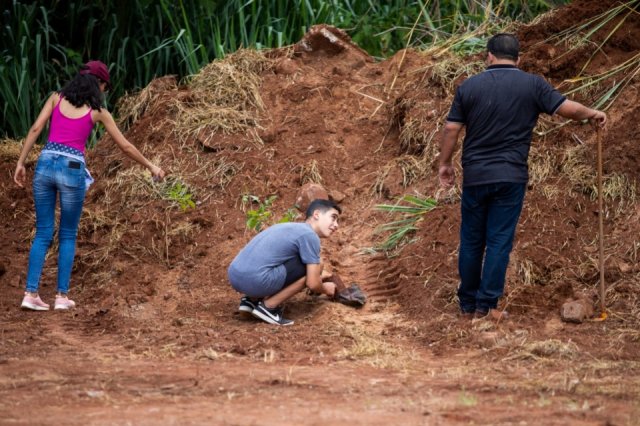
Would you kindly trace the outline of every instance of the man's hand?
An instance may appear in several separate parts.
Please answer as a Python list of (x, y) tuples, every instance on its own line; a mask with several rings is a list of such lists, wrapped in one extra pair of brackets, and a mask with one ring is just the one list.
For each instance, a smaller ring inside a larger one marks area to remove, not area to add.
[(455, 181), (455, 171), (453, 165), (440, 165), (439, 170), (439, 178), (440, 186), (445, 189), (449, 189), (454, 185)]
[(447, 121), (443, 129), (442, 138), (440, 142), (439, 165), (439, 176), (440, 186), (444, 189), (449, 189), (455, 184), (455, 171), (452, 164), (452, 158), (456, 143), (464, 125), (463, 123)]
[(599, 110), (593, 110), (594, 114), (593, 116), (589, 118), (590, 123), (597, 127), (604, 128), (606, 125), (607, 121), (607, 117), (605, 113)]
[(588, 120), (592, 123), (600, 127), (605, 127), (607, 121), (607, 117), (605, 113), (601, 111), (587, 107), (578, 102), (567, 99), (559, 107), (556, 112), (559, 115), (563, 117), (575, 120)]

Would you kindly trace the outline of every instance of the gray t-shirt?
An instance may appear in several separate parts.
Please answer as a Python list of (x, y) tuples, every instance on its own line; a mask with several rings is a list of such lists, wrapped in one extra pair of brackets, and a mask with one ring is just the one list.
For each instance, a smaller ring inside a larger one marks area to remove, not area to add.
[(285, 263), (298, 257), (303, 264), (320, 264), (320, 238), (308, 223), (284, 223), (271, 226), (254, 237), (238, 254), (232, 262), (228, 269), (228, 277), (234, 289), (251, 297), (266, 297), (276, 293), (285, 285), (286, 273)]

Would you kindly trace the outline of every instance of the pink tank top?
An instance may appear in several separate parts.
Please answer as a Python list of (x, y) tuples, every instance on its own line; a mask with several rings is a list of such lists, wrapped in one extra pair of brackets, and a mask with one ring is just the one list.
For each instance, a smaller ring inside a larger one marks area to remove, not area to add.
[(52, 113), (50, 124), (49, 141), (68, 146), (78, 150), (84, 153), (86, 143), (94, 125), (91, 115), (91, 109), (84, 116), (76, 118), (70, 118), (63, 115), (59, 107), (62, 97), (56, 105)]

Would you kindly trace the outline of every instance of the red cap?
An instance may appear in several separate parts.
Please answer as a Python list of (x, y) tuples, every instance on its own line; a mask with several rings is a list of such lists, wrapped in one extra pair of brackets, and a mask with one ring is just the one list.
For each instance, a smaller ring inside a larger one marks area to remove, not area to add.
[(103, 62), (99, 61), (89, 61), (81, 68), (80, 74), (89, 74), (93, 75), (103, 81), (107, 83), (107, 87), (111, 89), (110, 77), (109, 72), (107, 66)]

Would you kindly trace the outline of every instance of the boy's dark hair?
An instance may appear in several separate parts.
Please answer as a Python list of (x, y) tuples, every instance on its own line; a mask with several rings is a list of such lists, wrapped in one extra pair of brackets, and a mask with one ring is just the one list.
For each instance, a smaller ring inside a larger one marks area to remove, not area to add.
[(73, 105), (78, 108), (88, 104), (92, 109), (101, 110), (103, 97), (99, 84), (99, 79), (93, 75), (89, 74), (82, 74), (78, 73), (74, 78), (67, 83), (59, 93), (62, 96)]
[(324, 213), (329, 210), (334, 209), (341, 213), (343, 213), (341, 209), (335, 202), (331, 200), (321, 199), (314, 199), (310, 204), (306, 211), (305, 219), (307, 219), (313, 215), (314, 211), (319, 210)]
[(513, 34), (505, 33), (499, 33), (490, 38), (487, 44), (487, 50), (497, 58), (502, 59), (506, 59), (516, 61), (518, 60), (520, 47), (518, 39)]

